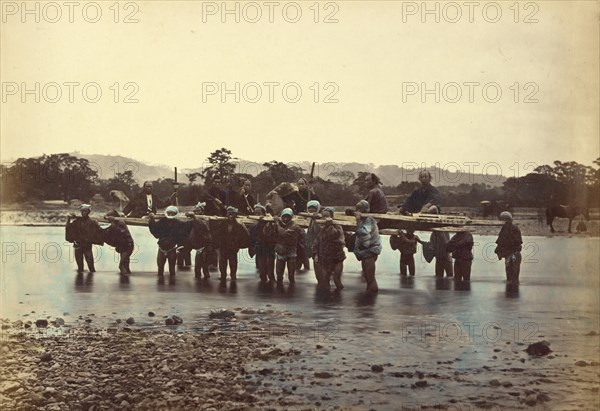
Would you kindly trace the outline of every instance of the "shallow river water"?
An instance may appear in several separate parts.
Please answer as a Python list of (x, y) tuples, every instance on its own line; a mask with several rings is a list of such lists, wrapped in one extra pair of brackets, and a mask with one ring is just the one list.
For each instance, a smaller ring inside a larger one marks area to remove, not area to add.
[[(240, 252), (237, 289), (219, 287), (217, 271), (209, 281), (194, 279), (193, 269), (160, 279), (156, 274), (156, 242), (144, 227), (129, 227), (137, 246), (131, 262), (132, 275), (123, 278), (117, 274), (117, 257), (111, 247), (95, 247), (97, 273), (77, 275), (70, 245), (64, 241), (64, 228), (1, 226), (2, 254), (0, 317), (21, 321), (63, 317), (68, 324), (83, 324), (84, 318), (91, 318), (96, 327), (108, 327), (118, 319), (135, 318), (135, 327), (162, 328), (165, 316), (176, 314), (185, 320), (178, 331), (204, 330), (211, 310), (224, 308), (238, 311), (236, 332), (244, 332), (247, 323), (261, 325), (263, 336), (284, 347), (298, 347), (303, 359), (270, 366), (292, 377), (278, 379), (272, 375), (273, 386), (289, 394), (289, 409), (293, 409), (295, 396), (323, 407), (338, 404), (368, 409), (415, 409), (419, 406), (444, 405), (448, 409), (527, 408), (522, 399), (535, 395), (539, 409), (597, 409), (599, 345), (600, 240), (596, 238), (525, 237), (520, 288), (506, 286), (503, 263), (493, 255), (495, 236), (475, 236), (474, 260), (470, 287), (457, 288), (452, 281), (433, 277), (433, 265), (426, 263), (419, 252), (415, 257), (417, 269), (416, 278), (399, 278), (399, 253), (391, 250), (384, 236), (384, 249), (377, 263), (378, 296), (366, 297), (359, 264), (351, 253), (346, 260), (342, 279), (346, 288), (339, 294), (319, 292), (312, 270), (298, 272), (295, 287), (269, 290), (259, 287), (253, 260), (244, 251)], [(553, 351), (551, 358), (532, 359), (523, 351), (529, 343), (547, 339)], [(301, 383), (306, 375), (323, 369), (335, 375), (316, 386)], [(429, 383), (426, 387), (414, 389), (418, 374)], [(382, 365), (384, 372), (373, 373), (371, 365)], [(586, 367), (574, 366), (579, 359), (588, 362)], [(416, 233), (426, 240), (428, 233)], [(239, 308), (247, 309), (244, 317)]]

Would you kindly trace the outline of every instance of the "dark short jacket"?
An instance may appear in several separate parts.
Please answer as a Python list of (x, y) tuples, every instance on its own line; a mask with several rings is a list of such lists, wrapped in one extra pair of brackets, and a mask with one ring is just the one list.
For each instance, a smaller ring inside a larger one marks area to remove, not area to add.
[(497, 246), (495, 252), (500, 259), (507, 257), (516, 252), (521, 251), (522, 247), (522, 238), (521, 233), (519, 228), (513, 224), (509, 222), (510, 223), (505, 223), (502, 227), (496, 242)]
[[(228, 193), (224, 190), (220, 189), (217, 187), (213, 186), (203, 195), (201, 196), (200, 200), (206, 203), (204, 211), (205, 215), (222, 216), (226, 216), (226, 208), (229, 203), (228, 198)], [(214, 199), (219, 199), (223, 205), (219, 206), (215, 203)]]
[(236, 252), (243, 248), (247, 248), (249, 243), (249, 233), (245, 226), (236, 220), (232, 222), (223, 220), (218, 222), (218, 227), (219, 235), (216, 239), (216, 246), (221, 250), (225, 251)]
[(274, 253), (275, 238), (273, 237), (265, 236), (264, 229), (267, 223), (266, 221), (262, 220), (257, 223), (251, 227), (250, 231), (249, 248), (249, 253), (252, 258), (255, 255), (261, 256), (268, 255), (273, 255)]
[(409, 236), (409, 235), (402, 232), (398, 235), (394, 235), (390, 236), (390, 245), (393, 250), (399, 250), (403, 254), (415, 254), (417, 251), (417, 238), (414, 234)]
[(88, 217), (75, 217), (66, 227), (65, 240), (72, 243), (75, 242), (80, 245), (89, 245), (93, 244), (102, 245), (104, 244), (104, 238), (103, 231), (98, 223), (94, 220)]
[(191, 221), (184, 222), (176, 219), (169, 219), (165, 217), (158, 220), (149, 220), (149, 229), (152, 235), (157, 238), (159, 247), (163, 249), (170, 249), (183, 242), (187, 239), (191, 231)]
[(304, 230), (292, 221), (287, 225), (283, 225), (278, 222), (273, 222), (266, 225), (263, 231), (265, 236), (276, 238), (276, 250), (280, 255), (288, 254), (299, 249), (304, 249), (304, 241), (305, 235)]
[(406, 200), (402, 206), (405, 211), (412, 213), (416, 213), (420, 212), (422, 208), (425, 204), (430, 203), (439, 207), (440, 209), (441, 203), (441, 195), (439, 191), (433, 186), (429, 185), (425, 190), (421, 187), (414, 190), (411, 194)]
[(320, 263), (337, 263), (345, 260), (346, 256), (344, 251), (345, 241), (345, 237), (344, 232), (341, 226), (333, 224), (328, 224), (322, 227), (316, 239), (312, 245), (312, 253), (318, 257)]
[(473, 255), (472, 250), (474, 243), (472, 234), (469, 232), (457, 232), (450, 240), (446, 246), (446, 250), (452, 253), (452, 257), (456, 259), (469, 260), (473, 260)]
[(121, 221), (116, 221), (110, 224), (107, 228), (104, 229), (104, 241), (109, 245), (115, 247), (115, 250), (120, 253), (125, 251), (133, 246), (134, 242), (131, 235), (129, 230), (125, 222)]
[(200, 220), (192, 220), (191, 223), (192, 228), (190, 234), (188, 238), (188, 243), (191, 249), (197, 249), (213, 245), (212, 236), (210, 232), (209, 226), (206, 221)]
[(384, 193), (378, 186), (370, 190), (366, 200), (369, 204), (369, 213), (376, 213), (383, 214), (387, 213), (389, 209), (389, 205)]
[(233, 206), (233, 207), (237, 208), (240, 215), (252, 215), (254, 212), (254, 206), (256, 203), (254, 198), (250, 193), (246, 197), (239, 192), (232, 192), (230, 196), (229, 205)]

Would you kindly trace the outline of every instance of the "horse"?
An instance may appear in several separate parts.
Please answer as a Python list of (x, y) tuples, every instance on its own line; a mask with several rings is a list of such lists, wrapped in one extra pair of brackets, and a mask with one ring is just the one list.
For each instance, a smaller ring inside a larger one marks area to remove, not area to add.
[(586, 221), (589, 221), (589, 209), (586, 207), (572, 206), (566, 205), (558, 205), (560, 206), (550, 207), (546, 209), (546, 222), (550, 227), (552, 233), (556, 232), (555, 231), (552, 225), (553, 222), (556, 217), (569, 219), (568, 232), (571, 233), (571, 226), (573, 219), (579, 215), (583, 215)]

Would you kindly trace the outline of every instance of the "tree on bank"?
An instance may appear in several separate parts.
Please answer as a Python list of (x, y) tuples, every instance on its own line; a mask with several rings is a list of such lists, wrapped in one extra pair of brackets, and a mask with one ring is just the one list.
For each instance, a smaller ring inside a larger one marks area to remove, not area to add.
[(543, 165), (536, 168), (534, 172), (519, 178), (512, 177), (507, 179), (503, 185), (505, 196), (511, 204), (518, 206), (540, 207), (553, 206), (565, 204), (588, 206), (598, 206), (600, 202), (600, 157), (593, 162), (598, 168), (588, 166), (572, 161), (567, 162), (555, 161), (553, 166), (549, 165)]
[(115, 176), (107, 180), (98, 180), (98, 187), (97, 192), (106, 199), (110, 199), (110, 191), (115, 190), (122, 191), (127, 197), (131, 199), (140, 191), (140, 187), (133, 177), (133, 170), (128, 170), (121, 173), (116, 173)]
[[(131, 170), (115, 174), (111, 179), (98, 179), (98, 173), (87, 159), (61, 153), (29, 158), (20, 158), (11, 164), (3, 164), (0, 170), (0, 194), (2, 203), (53, 200), (68, 201), (75, 198), (87, 202), (98, 192), (107, 202), (112, 200), (109, 194), (111, 190), (121, 190), (131, 199), (139, 192), (141, 184)], [(543, 207), (560, 204), (585, 205), (592, 207), (600, 206), (600, 157), (590, 166), (571, 161), (556, 161), (552, 164), (539, 166), (534, 172), (519, 178), (508, 178), (501, 187), (492, 187), (481, 184), (461, 184), (457, 186), (438, 186), (445, 206), (479, 207), (481, 200), (504, 200), (514, 207)], [(249, 179), (252, 184), (252, 192), (255, 197), (264, 201), (265, 195), (281, 182), (295, 182), (301, 177), (309, 177), (299, 166), (274, 160), (262, 164), (264, 168), (256, 177), (246, 173), (236, 173), (236, 165), (231, 151), (224, 147), (211, 153), (207, 160), (208, 164), (202, 171), (187, 174), (190, 184), (179, 184), (179, 204), (185, 206), (193, 205), (197, 202), (203, 189), (202, 180), (210, 182), (215, 175), (221, 176), (230, 189), (238, 189), (243, 179)], [(354, 173), (342, 170), (330, 173), (326, 179), (314, 178), (313, 187), (326, 205), (339, 206), (351, 205), (367, 194), (366, 179), (371, 173), (361, 170), (354, 179)], [(382, 188), (386, 194), (395, 197), (392, 204), (398, 204), (418, 186), (419, 182), (412, 181)], [(153, 181), (156, 195), (167, 198), (173, 191), (173, 178), (163, 178)]]
[(59, 200), (68, 201), (72, 199), (91, 198), (97, 189), (97, 171), (92, 168), (90, 162), (86, 159), (73, 156), (66, 153), (61, 153), (32, 158), (19, 158), (9, 166), (3, 165), (1, 170), (2, 192), (2, 200), (22, 202), (36, 200)]
[(208, 167), (204, 168), (201, 174), (204, 179), (205, 183), (210, 183), (215, 176), (219, 176), (224, 181), (229, 181), (231, 177), (235, 172), (236, 166), (233, 160), (237, 160), (237, 158), (232, 157), (232, 152), (224, 147), (211, 153), (207, 160), (210, 165)]

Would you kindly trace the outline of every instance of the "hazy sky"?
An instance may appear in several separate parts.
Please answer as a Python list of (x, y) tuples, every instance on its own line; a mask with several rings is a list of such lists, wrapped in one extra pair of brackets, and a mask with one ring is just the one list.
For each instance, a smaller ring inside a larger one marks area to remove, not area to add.
[(423, 14), (423, 2), (362, 1), (310, 2), (227, 2), (232, 14), (223, 14), (222, 2), (162, 1), (119, 3), (98, 1), (80, 3), (72, 9), (62, 3), (27, 2), (32, 13), (24, 13), (22, 2), (2, 2), (2, 26), (0, 39), (2, 92), (1, 159), (71, 151), (129, 156), (143, 161), (182, 167), (199, 167), (211, 151), (224, 146), (243, 159), (262, 161), (358, 162), (401, 165), (407, 162), (448, 164), (499, 163), (505, 176), (515, 173), (509, 167), (530, 171), (533, 165), (560, 159), (590, 163), (599, 156), (599, 56), (598, 3), (594, 1), (551, 1), (521, 2), (516, 8), (513, 1), (477, 2), (471, 7), (462, 2), (426, 2), (432, 14)]

